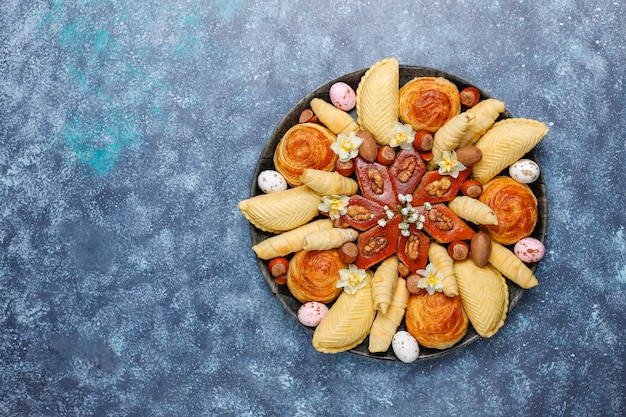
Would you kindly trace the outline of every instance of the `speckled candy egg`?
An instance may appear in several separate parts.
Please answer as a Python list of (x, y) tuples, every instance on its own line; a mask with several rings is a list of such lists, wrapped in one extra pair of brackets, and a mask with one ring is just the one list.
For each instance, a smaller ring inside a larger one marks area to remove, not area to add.
[(512, 178), (518, 182), (526, 184), (532, 183), (538, 179), (540, 174), (540, 169), (537, 163), (529, 159), (520, 159), (520, 160), (511, 165), (509, 169), (509, 173)]
[(414, 361), (418, 358), (419, 354), (419, 345), (415, 338), (407, 331), (399, 331), (392, 337), (392, 347), (395, 354), (402, 362), (409, 363)]
[(537, 239), (531, 237), (523, 238), (516, 243), (514, 247), (514, 252), (518, 258), (524, 262), (528, 263), (532, 263), (540, 261), (544, 257), (545, 253), (545, 247), (542, 242)]
[(287, 184), (286, 180), (283, 175), (276, 171), (272, 170), (264, 170), (259, 174), (258, 179), (258, 184), (260, 189), (265, 193), (269, 193), (286, 190), (287, 188)]
[(297, 315), (299, 321), (304, 325), (310, 327), (317, 327), (321, 322), (324, 318), (328, 312), (328, 308), (324, 303), (313, 301), (304, 303), (298, 310)]
[(355, 92), (352, 87), (347, 84), (343, 82), (337, 82), (332, 85), (329, 91), (330, 101), (338, 108), (345, 111), (350, 111), (355, 107), (356, 101), (356, 96)]

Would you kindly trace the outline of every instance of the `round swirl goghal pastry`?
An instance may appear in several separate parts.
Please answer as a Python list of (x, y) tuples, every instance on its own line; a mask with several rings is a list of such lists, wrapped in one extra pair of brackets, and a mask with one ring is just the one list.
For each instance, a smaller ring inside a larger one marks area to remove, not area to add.
[(497, 177), (485, 184), (479, 200), (489, 206), (496, 214), (498, 221), (497, 225), (482, 225), (481, 228), (495, 241), (504, 245), (513, 244), (532, 233), (538, 220), (538, 202), (529, 186), (518, 182), (509, 177)]
[(410, 296), (406, 310), (405, 323), (408, 331), (422, 346), (437, 349), (446, 349), (460, 341), (467, 332), (469, 320), (467, 314), (463, 308), (462, 301), (460, 296), (449, 297), (437, 291), (430, 295), (425, 290), (421, 290)]
[(276, 170), (282, 174), (291, 186), (302, 185), (301, 177), (305, 168), (310, 168), (325, 171), (332, 171), (338, 158), (330, 146), (336, 138), (333, 133), (321, 125), (314, 123), (301, 123), (293, 126), (284, 134), (276, 147), (273, 160)]
[(399, 116), (403, 123), (410, 124), (415, 131), (425, 130), (431, 132), (435, 132), (449, 120), (460, 113), (460, 94), (455, 84), (442, 77), (419, 77), (410, 81), (399, 90)]
[(289, 290), (296, 299), (303, 303), (310, 301), (316, 301), (327, 304), (333, 301), (338, 297), (342, 290), (341, 288), (337, 288), (336, 285), (340, 278), (339, 270), (347, 268), (347, 264), (341, 261), (337, 249), (326, 250), (300, 251), (294, 254), (289, 263), (286, 283)]

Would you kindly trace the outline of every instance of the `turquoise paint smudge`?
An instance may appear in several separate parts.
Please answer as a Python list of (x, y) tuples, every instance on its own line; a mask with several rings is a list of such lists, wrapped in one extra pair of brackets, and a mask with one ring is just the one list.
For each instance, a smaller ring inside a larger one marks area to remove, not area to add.
[(124, 151), (139, 139), (136, 125), (121, 114), (115, 114), (102, 118), (91, 118), (87, 116), (70, 118), (65, 134), (65, 141), (80, 164), (90, 166), (97, 176), (104, 176), (113, 170), (117, 160)]

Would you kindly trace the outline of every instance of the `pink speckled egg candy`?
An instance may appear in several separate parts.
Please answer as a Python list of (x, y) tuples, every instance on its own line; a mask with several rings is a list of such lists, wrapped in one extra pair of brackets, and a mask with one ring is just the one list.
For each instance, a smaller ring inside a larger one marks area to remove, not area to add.
[(523, 238), (516, 243), (514, 247), (514, 252), (518, 258), (524, 262), (528, 263), (532, 263), (540, 261), (544, 257), (545, 253), (545, 247), (542, 242), (537, 239), (531, 237)]
[(324, 318), (328, 312), (328, 307), (324, 304), (319, 302), (313, 301), (304, 303), (298, 310), (297, 315), (299, 321), (304, 325), (310, 327), (317, 327)]
[(346, 111), (350, 111), (355, 107), (356, 101), (356, 96), (355, 92), (352, 87), (347, 84), (343, 82), (338, 82), (333, 84), (330, 88), (329, 93), (330, 99), (333, 105), (342, 110)]

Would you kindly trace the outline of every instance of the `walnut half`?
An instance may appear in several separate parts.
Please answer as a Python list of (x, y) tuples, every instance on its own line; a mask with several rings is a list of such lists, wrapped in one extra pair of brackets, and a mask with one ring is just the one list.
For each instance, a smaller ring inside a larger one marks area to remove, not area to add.
[(435, 209), (431, 209), (428, 213), (428, 219), (433, 222), (435, 226), (441, 230), (445, 231), (449, 231), (454, 227), (454, 223), (452, 219)]

